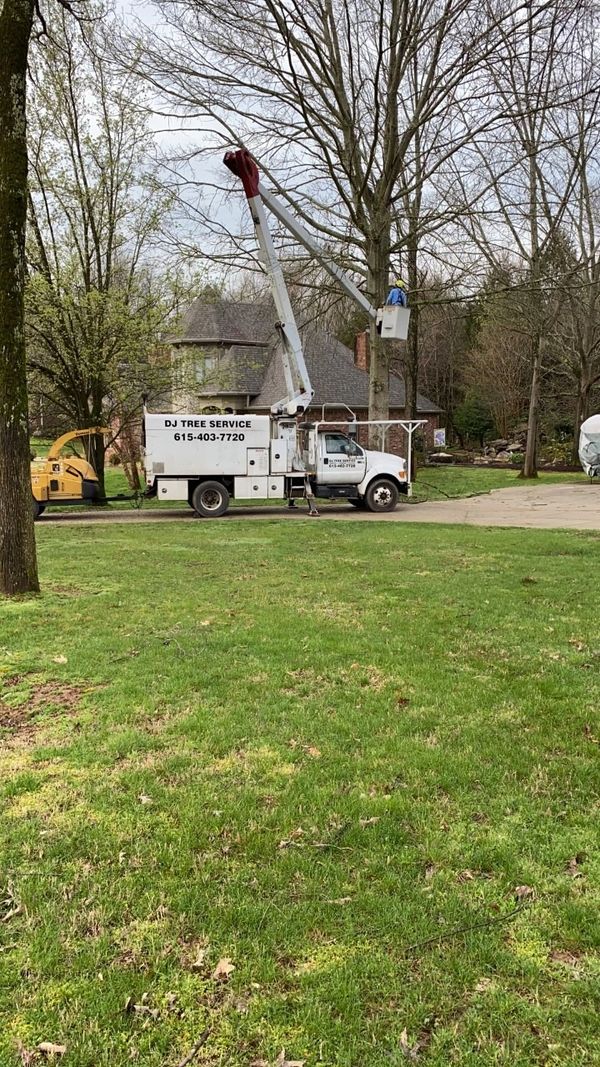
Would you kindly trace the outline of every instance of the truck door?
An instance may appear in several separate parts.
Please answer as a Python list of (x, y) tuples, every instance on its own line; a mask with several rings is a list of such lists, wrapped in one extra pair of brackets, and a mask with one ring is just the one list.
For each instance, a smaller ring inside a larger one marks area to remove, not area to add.
[(324, 431), (318, 434), (317, 480), (318, 484), (357, 484), (362, 481), (366, 473), (366, 457), (363, 449), (353, 440), (341, 432), (333, 431)]

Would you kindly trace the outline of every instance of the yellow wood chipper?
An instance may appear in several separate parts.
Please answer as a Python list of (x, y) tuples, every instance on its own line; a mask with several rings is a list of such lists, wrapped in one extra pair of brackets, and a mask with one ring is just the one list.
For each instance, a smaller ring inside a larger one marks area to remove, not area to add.
[(94, 435), (110, 433), (106, 428), (94, 427), (87, 429), (70, 431), (57, 439), (51, 446), (46, 457), (32, 460), (31, 465), (31, 477), (34, 519), (38, 518), (48, 505), (70, 505), (95, 502), (99, 500), (99, 484), (96, 472), (88, 460), (77, 455), (61, 455), (62, 451), (68, 443), (78, 439), (89, 438)]

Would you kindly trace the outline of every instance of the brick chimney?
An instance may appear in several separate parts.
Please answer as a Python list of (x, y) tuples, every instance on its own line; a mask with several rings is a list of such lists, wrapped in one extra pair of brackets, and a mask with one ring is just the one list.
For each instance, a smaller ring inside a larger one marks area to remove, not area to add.
[(370, 364), (369, 335), (369, 331), (364, 331), (356, 335), (354, 343), (354, 361), (356, 367), (365, 371), (369, 370)]

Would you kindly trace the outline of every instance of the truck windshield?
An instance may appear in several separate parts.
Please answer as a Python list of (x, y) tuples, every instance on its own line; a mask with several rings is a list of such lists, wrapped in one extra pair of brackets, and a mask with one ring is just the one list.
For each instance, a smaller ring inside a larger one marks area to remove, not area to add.
[(345, 435), (341, 433), (325, 433), (325, 449), (328, 454), (362, 455), (362, 449), (356, 442)]

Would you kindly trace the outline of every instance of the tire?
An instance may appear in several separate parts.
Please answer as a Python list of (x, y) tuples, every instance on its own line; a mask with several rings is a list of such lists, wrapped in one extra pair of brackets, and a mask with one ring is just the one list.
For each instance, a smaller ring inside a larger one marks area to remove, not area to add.
[(397, 506), (399, 493), (396, 485), (392, 480), (385, 478), (374, 479), (367, 489), (365, 497), (366, 507), (373, 512), (389, 512), (394, 510)]
[(217, 481), (205, 481), (197, 485), (192, 494), (192, 506), (200, 517), (213, 518), (220, 517), (227, 511), (230, 499), (228, 491), (223, 484)]
[(32, 506), (33, 516), (34, 522), (42, 515), (46, 507), (40, 503), (35, 497), (32, 497)]

